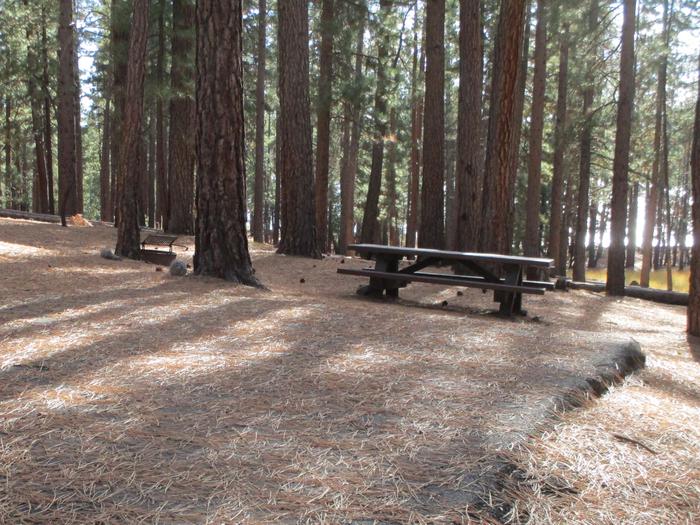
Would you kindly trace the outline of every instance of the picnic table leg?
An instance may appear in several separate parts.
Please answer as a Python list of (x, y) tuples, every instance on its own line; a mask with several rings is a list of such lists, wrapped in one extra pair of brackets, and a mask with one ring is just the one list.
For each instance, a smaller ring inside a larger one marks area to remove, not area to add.
[[(500, 292), (497, 300), (501, 301), (499, 312), (504, 315), (510, 316), (514, 313), (523, 314), (522, 305), (522, 294), (518, 292)], [(504, 284), (522, 286), (523, 276), (523, 271), (521, 265), (504, 265)]]
[[(363, 287), (358, 290), (358, 294), (368, 296), (373, 296), (377, 297), (382, 295), (386, 289), (386, 296), (395, 298), (398, 297), (399, 282), (380, 278), (370, 277), (369, 285)], [(388, 254), (378, 254), (376, 257), (375, 270), (385, 272), (397, 272), (399, 264), (399, 257)]]

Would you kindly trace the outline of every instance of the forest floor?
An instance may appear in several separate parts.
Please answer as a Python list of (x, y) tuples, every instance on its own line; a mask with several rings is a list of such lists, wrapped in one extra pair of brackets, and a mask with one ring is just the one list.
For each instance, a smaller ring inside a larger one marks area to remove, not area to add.
[[(403, 289), (398, 303), (360, 298), (353, 293), (364, 280), (335, 273), (340, 264), (361, 268), (367, 262), (338, 256), (315, 260), (275, 255), (270, 246), (252, 245), (253, 263), (266, 291), (206, 278), (176, 278), (143, 262), (102, 260), (99, 249), (114, 246), (115, 230), (106, 226), (72, 227), (0, 218), (0, 523), (96, 522), (397, 523), (524, 522), (537, 523), (696, 523), (700, 513), (700, 343), (684, 335), (685, 308), (577, 291), (525, 298), (526, 318), (504, 319), (495, 315), (490, 293), (418, 284)], [(648, 365), (599, 399), (575, 399), (579, 386), (617, 358), (631, 337), (640, 343)], [(582, 402), (586, 408), (561, 412), (566, 400)]]

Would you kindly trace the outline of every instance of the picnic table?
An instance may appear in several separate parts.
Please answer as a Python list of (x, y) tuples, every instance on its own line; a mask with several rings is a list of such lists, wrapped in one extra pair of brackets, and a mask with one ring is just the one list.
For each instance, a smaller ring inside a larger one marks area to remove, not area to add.
[[(172, 248), (175, 242), (178, 238), (177, 236), (162, 234), (149, 234), (141, 243), (141, 257), (144, 261), (156, 264), (168, 266), (176, 258), (176, 254), (174, 253)], [(147, 248), (150, 244), (153, 248)], [(167, 251), (163, 250), (167, 247)]]
[[(553, 259), (502, 255), (496, 254), (448, 251), (420, 248), (412, 248), (371, 244), (348, 244), (348, 249), (356, 252), (366, 259), (375, 259), (375, 268), (352, 269), (346, 268), (338, 269), (338, 273), (343, 274), (369, 277), (369, 285), (358, 289), (360, 295), (382, 296), (385, 291), (388, 297), (398, 297), (399, 289), (406, 286), (410, 282), (419, 282), (494, 290), (494, 301), (500, 303), (499, 313), (506, 315), (527, 313), (522, 309), (522, 294), (544, 294), (546, 290), (554, 290), (554, 284), (546, 281), (527, 280), (524, 276), (526, 268), (531, 267), (546, 270), (553, 265)], [(452, 269), (452, 274), (421, 271), (431, 266)], [(408, 266), (399, 269), (399, 263), (404, 258), (416, 259)]]

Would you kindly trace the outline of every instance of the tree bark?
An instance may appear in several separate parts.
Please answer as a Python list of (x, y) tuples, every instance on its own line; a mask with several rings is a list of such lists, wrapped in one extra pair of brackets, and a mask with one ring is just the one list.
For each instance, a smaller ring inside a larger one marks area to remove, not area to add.
[(458, 113), (456, 191), (457, 209), (455, 229), (457, 249), (467, 251), (478, 249), (478, 237), (481, 211), (480, 206), (483, 171), (482, 166), (481, 135), (481, 109), (483, 82), (483, 41), (481, 15), (481, 0), (460, 0), (460, 31), (459, 38), (460, 60), (460, 75)]
[(103, 118), (102, 141), (100, 163), (100, 212), (102, 221), (111, 221), (113, 216), (110, 180), (110, 153), (111, 131), (110, 102), (109, 98), (107, 98), (103, 112)]
[[(658, 67), (655, 115), (655, 123), (653, 143), (654, 157), (652, 165), (652, 173), (646, 200), (642, 245), (642, 264), (640, 278), (640, 286), (649, 287), (653, 253), (653, 234), (655, 225), (660, 225), (661, 221), (657, 221), (657, 213), (660, 209), (661, 203), (659, 187), (660, 183), (660, 173), (662, 157), (662, 123), (664, 116), (666, 93), (667, 63), (668, 59), (667, 51), (665, 48)], [(667, 40), (668, 26), (668, 1), (664, 0), (662, 39), (665, 46)], [(661, 235), (657, 239), (658, 247), (661, 243)]]
[(155, 222), (165, 231), (167, 227), (168, 213), (168, 160), (165, 130), (165, 117), (164, 98), (160, 91), (164, 87), (165, 65), (165, 0), (159, 0), (158, 27), (158, 44), (156, 60), (156, 77), (159, 88), (159, 92), (156, 97), (155, 119), (156, 149), (155, 153), (156, 167), (156, 199)]
[[(378, 48), (378, 54), (376, 72), (376, 85), (374, 105), (374, 119), (375, 135), (373, 140), (371, 169), (361, 231), (361, 242), (366, 243), (377, 242), (379, 237), (378, 221), (379, 211), (378, 207), (383, 167), (384, 145), (387, 123), (387, 114), (386, 89), (387, 85), (386, 70), (389, 47), (389, 33), (380, 20), (377, 30)], [(386, 19), (392, 7), (392, 0), (380, 0), (380, 19)]]
[(589, 205), (589, 197), (591, 162), (592, 134), (594, 125), (592, 106), (595, 93), (593, 63), (597, 48), (594, 35), (598, 25), (598, 17), (599, 5), (598, 0), (591, 0), (588, 16), (588, 33), (593, 40), (591, 46), (590, 54), (586, 67), (585, 83), (582, 96), (583, 101), (582, 114), (583, 122), (579, 142), (580, 153), (579, 158), (579, 185), (577, 205), (577, 215), (575, 237), (573, 279), (577, 281), (586, 281), (586, 224)]
[(340, 229), (338, 252), (342, 254), (347, 254), (347, 247), (354, 239), (353, 231), (354, 227), (354, 207), (355, 179), (357, 171), (357, 162), (360, 144), (361, 124), (361, 111), (363, 98), (361, 94), (363, 79), (363, 74), (362, 70), (366, 14), (366, 5), (362, 2), (358, 23), (356, 47), (355, 52), (353, 100), (349, 101), (350, 107), (349, 116), (352, 121), (349, 132), (349, 141), (347, 159), (344, 159), (341, 175), (341, 196)]
[(46, 14), (45, 7), (42, 6), (41, 14), (42, 18), (42, 33), (41, 37), (42, 47), (42, 89), (44, 109), (44, 140), (46, 163), (47, 191), (48, 191), (48, 209), (50, 214), (55, 214), (55, 208), (53, 164), (52, 115), (52, 108), (49, 88), (50, 84), (48, 58), (48, 43), (46, 29)]
[(169, 144), (168, 217), (166, 228), (168, 232), (179, 234), (192, 234), (194, 230), (193, 206), (194, 202), (194, 170), (195, 166), (194, 135), (191, 124), (194, 120), (195, 107), (191, 82), (194, 72), (194, 36), (192, 32), (195, 21), (195, 8), (193, 0), (174, 0), (173, 5), (173, 24), (172, 53), (173, 59), (171, 69), (170, 129)]
[(534, 60), (535, 66), (533, 80), (533, 91), (530, 121), (528, 176), (528, 181), (526, 201), (526, 218), (524, 244), (524, 256), (535, 257), (540, 256), (540, 206), (542, 147), (544, 124), (544, 106), (546, 71), (546, 52), (547, 42), (544, 0), (537, 0), (537, 6)]
[(692, 335), (700, 336), (700, 66), (698, 72), (698, 95), (696, 103), (691, 158), (692, 210), (692, 227), (693, 235), (692, 256), (690, 268), (690, 281), (689, 300), (687, 316), (687, 330)]
[(123, 123), (125, 107), (127, 64), (129, 41), (129, 23), (130, 19), (129, 2), (118, 0), (112, 0), (111, 7), (111, 51), (113, 81), (112, 88), (113, 101), (112, 124), (112, 135), (115, 139), (111, 142), (111, 161), (112, 183), (111, 194), (112, 194), (115, 226), (119, 224), (119, 200), (121, 196), (117, 189), (119, 173), (120, 151), (122, 146), (123, 130)]
[(410, 174), (409, 178), (406, 247), (415, 247), (418, 222), (419, 210), (420, 176), (422, 134), (423, 126), (423, 98), (418, 91), (418, 85), (422, 79), (425, 59), (424, 48), (421, 44), (420, 58), (418, 58), (418, 50), (419, 44), (417, 31), (414, 27), (414, 50), (413, 57), (411, 98), (412, 104)]
[(208, 275), (248, 285), (258, 285), (249, 255), (246, 231), (246, 190), (244, 136), (242, 34), (242, 0), (197, 0), (196, 23), (197, 30), (196, 91), (197, 223), (195, 241), (194, 272), (199, 275)]
[(59, 173), (59, 212), (62, 218), (62, 224), (66, 226), (65, 217), (74, 215), (79, 212), (79, 201), (76, 160), (75, 119), (76, 110), (75, 105), (74, 46), (73, 11), (73, 0), (60, 0), (59, 11), (59, 27), (58, 31), (59, 47), (58, 100), (58, 139)]
[[(32, 128), (35, 156), (35, 170), (33, 186), (32, 210), (37, 213), (49, 213), (48, 190), (48, 184), (42, 120), (42, 101), (38, 91), (34, 72), (39, 70), (38, 58), (34, 41), (34, 25), (31, 21), (26, 28), (27, 46), (27, 58), (28, 72), (27, 93), (30, 101)], [(27, 0), (24, 0), (23, 4), (27, 7)]]
[(281, 157), (280, 161), (281, 179), (281, 237), (278, 252), (283, 254), (321, 257), (317, 242), (313, 188), (312, 137), (310, 119), (308, 26), (307, 0), (286, 0), (278, 4), (278, 61), (280, 116)]
[(624, 0), (624, 17), (622, 29), (622, 45), (620, 65), (620, 78), (615, 146), (615, 154), (613, 164), (613, 191), (611, 203), (611, 240), (608, 255), (607, 280), (606, 290), (609, 295), (624, 295), (625, 279), (625, 235), (627, 203), (631, 124), (634, 99), (634, 50), (635, 12), (636, 0)]
[(426, 7), (426, 60), (423, 144), (421, 206), (421, 218), (418, 237), (420, 247), (441, 249), (445, 247), (444, 216), (445, 197), (444, 193), (445, 159), (445, 118), (444, 97), (445, 61), (444, 38), (445, 4), (444, 0), (428, 0)]
[(252, 234), (255, 242), (264, 242), (264, 223), (263, 219), (264, 197), (264, 185), (265, 173), (264, 169), (265, 105), (266, 52), (266, 0), (258, 0), (258, 38), (257, 61), (256, 96), (256, 120), (255, 143), (255, 168)]
[(73, 59), (74, 63), (73, 70), (75, 87), (73, 91), (74, 100), (75, 124), (75, 152), (77, 195), (77, 212), (81, 214), (84, 212), (84, 166), (83, 151), (82, 130), (81, 91), (81, 85), (79, 65), (79, 56), (78, 52), (79, 46), (79, 37), (77, 29), (74, 28), (74, 42)]
[(328, 185), (330, 150), (330, 127), (332, 96), (333, 52), (333, 34), (334, 0), (322, 0), (321, 15), (321, 35), (319, 65), (319, 76), (317, 108), (317, 122), (315, 170), (315, 202), (317, 237), (318, 246), (324, 252), (329, 251), (330, 247), (327, 243), (328, 233)]
[(626, 250), (626, 268), (634, 269), (636, 256), (636, 243), (637, 221), (639, 190), (639, 183), (635, 182), (633, 186), (629, 201), (628, 232), (628, 242)]
[(12, 112), (12, 100), (8, 95), (5, 99), (5, 142), (4, 146), (5, 154), (5, 168), (4, 173), (5, 195), (5, 207), (9, 209), (13, 208), (13, 185), (12, 162), (12, 148), (11, 144), (12, 132), (11, 120)]
[(482, 210), (482, 241), (484, 250), (499, 253), (510, 253), (510, 246), (508, 237), (510, 225), (509, 210), (511, 206), (510, 177), (510, 168), (512, 156), (517, 154), (513, 138), (515, 127), (516, 88), (523, 40), (525, 7), (525, 0), (502, 0), (500, 9), (496, 41), (494, 51), (490, 109)]
[(138, 221), (138, 179), (143, 117), (144, 84), (148, 31), (148, 22), (149, 0), (134, 0), (129, 41), (124, 113), (122, 117), (122, 137), (120, 151), (119, 168), (117, 176), (117, 187), (119, 207), (118, 214), (118, 231), (115, 254), (134, 259), (140, 259), (140, 237)]
[(569, 25), (565, 23), (562, 28), (562, 32), (560, 36), (559, 65), (554, 146), (553, 171), (551, 194), (551, 213), (548, 246), (548, 256), (554, 259), (555, 275), (566, 276), (566, 260), (562, 260), (560, 254), (562, 214), (562, 205), (564, 170), (564, 156), (567, 145), (566, 133), (567, 129), (568, 68), (569, 40)]

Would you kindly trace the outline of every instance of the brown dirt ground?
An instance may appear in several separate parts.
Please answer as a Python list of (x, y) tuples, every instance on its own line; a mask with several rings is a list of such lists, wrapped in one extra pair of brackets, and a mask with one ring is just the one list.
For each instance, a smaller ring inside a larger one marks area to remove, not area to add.
[[(403, 291), (399, 304), (361, 299), (353, 292), (364, 280), (335, 274), (340, 264), (361, 267), (365, 261), (335, 257), (313, 260), (275, 255), (268, 246), (253, 246), (254, 266), (267, 291), (237, 286), (209, 278), (175, 278), (142, 262), (102, 260), (99, 249), (114, 244), (112, 227), (68, 228), (23, 220), (0, 219), (0, 522), (170, 522), (453, 523), (494, 519), (536, 523), (693, 523), (700, 515), (700, 365), (700, 346), (684, 335), (684, 309), (629, 299), (611, 299), (586, 292), (554, 293), (524, 299), (531, 317), (506, 320), (492, 315), (491, 296), (472, 289), (457, 297), (456, 289), (416, 284)], [(596, 371), (610, 338), (634, 336), (648, 356), (648, 368), (584, 410), (570, 411), (544, 429), (541, 424), (549, 399)], [(473, 502), (496, 459), (507, 462), (510, 478), (476, 506)]]

